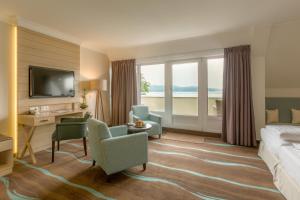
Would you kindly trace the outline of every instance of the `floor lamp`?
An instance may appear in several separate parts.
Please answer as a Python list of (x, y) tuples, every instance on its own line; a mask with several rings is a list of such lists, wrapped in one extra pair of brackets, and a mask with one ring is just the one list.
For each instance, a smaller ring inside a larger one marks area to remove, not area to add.
[(102, 92), (108, 91), (107, 90), (107, 79), (106, 81), (105, 79), (101, 81), (101, 85), (99, 93), (101, 106), (102, 116), (103, 121), (105, 122), (104, 108), (103, 103), (103, 97)]
[[(99, 120), (99, 107), (101, 107), (102, 117), (102, 119), (105, 123), (105, 118), (103, 101), (103, 97), (102, 92), (107, 91), (107, 80), (101, 80), (101, 85), (99, 79), (95, 80), (92, 80), (83, 82), (81, 85), (82, 85), (86, 86), (83, 88), (87, 91), (96, 91), (95, 108), (95, 115), (94, 117)], [(86, 84), (83, 84), (84, 82)]]

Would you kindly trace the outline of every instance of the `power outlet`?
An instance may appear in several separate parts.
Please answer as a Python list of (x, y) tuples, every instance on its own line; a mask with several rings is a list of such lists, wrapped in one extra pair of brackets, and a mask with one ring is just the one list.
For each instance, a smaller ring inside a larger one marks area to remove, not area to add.
[(42, 112), (48, 112), (49, 110), (49, 106), (40, 106), (41, 113)]

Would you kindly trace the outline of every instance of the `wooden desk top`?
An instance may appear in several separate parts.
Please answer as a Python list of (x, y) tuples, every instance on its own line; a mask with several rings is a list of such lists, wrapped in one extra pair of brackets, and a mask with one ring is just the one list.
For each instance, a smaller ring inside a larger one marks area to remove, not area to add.
[(5, 136), (0, 134), (0, 142), (10, 140), (12, 140), (12, 138), (8, 136)]
[(45, 113), (37, 114), (39, 115), (20, 114), (18, 116), (18, 124), (32, 126), (40, 126), (48, 124), (53, 124), (55, 123), (55, 119), (56, 117), (60, 117), (68, 115), (79, 114), (83, 114), (84, 112), (84, 110), (64, 110), (62, 111), (54, 111)]

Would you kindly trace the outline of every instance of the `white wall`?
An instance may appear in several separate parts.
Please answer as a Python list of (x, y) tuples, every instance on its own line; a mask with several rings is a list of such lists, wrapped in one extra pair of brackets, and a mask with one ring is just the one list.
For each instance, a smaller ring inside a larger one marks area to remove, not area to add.
[(266, 95), (269, 97), (300, 97), (300, 43), (300, 20), (296, 20), (278, 24), (272, 26), (267, 54), (266, 63)]
[(8, 80), (9, 58), (9, 45), (10, 29), (11, 29), (10, 25), (6, 24), (7, 23), (0, 22), (0, 134), (7, 134), (8, 136), (7, 130), (8, 132), (8, 106), (9, 108), (8, 101), (8, 95), (9, 97), (8, 89), (9, 85)]
[[(108, 57), (104, 54), (91, 50), (81, 47), (80, 50), (80, 77), (81, 81), (100, 79), (102, 80), (104, 79), (109, 80), (109, 61)], [(104, 109), (106, 122), (110, 123), (109, 122), (110, 120), (110, 116), (109, 95), (108, 91), (104, 92), (102, 92), (104, 103)], [(87, 95), (87, 102), (89, 106), (88, 109), (90, 112), (94, 114), (95, 109), (95, 105), (96, 93), (94, 92), (89, 92)]]
[(270, 27), (266, 26), (253, 28), (253, 27), (226, 32), (202, 37), (198, 37), (181, 40), (167, 42), (149, 45), (134, 47), (119, 49), (112, 49), (107, 52), (110, 59), (114, 60), (132, 58), (138, 59), (152, 57), (158, 57), (167, 55), (184, 54), (191, 52), (197, 52), (218, 49), (245, 44), (251, 44), (252, 48), (252, 81), (254, 110), (255, 116), (257, 137), (260, 138), (259, 134), (260, 128), (264, 127), (265, 121), (265, 113), (264, 109), (265, 101), (265, 56), (269, 35)]

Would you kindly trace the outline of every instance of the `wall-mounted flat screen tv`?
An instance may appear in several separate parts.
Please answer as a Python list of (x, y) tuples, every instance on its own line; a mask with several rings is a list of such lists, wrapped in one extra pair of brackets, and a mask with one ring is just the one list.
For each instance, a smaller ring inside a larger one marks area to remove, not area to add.
[(30, 98), (40, 98), (63, 97), (74, 97), (75, 95), (75, 91), (74, 80), (75, 80), (73, 71), (68, 71), (42, 67), (34, 66), (29, 66), (29, 94)]

